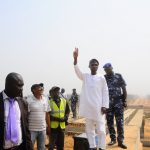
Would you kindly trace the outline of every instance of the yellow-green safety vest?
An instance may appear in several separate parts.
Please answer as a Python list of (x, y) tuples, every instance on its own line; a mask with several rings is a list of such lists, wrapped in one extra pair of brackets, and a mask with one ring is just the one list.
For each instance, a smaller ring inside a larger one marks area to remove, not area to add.
[[(66, 100), (62, 98), (60, 98), (60, 105), (59, 109), (57, 105), (53, 99), (50, 99), (49, 102), (51, 109), (51, 116), (59, 118), (61, 118), (65, 116), (66, 102)], [(61, 128), (61, 129), (65, 129), (65, 122), (51, 121), (51, 128), (58, 128), (59, 124)]]

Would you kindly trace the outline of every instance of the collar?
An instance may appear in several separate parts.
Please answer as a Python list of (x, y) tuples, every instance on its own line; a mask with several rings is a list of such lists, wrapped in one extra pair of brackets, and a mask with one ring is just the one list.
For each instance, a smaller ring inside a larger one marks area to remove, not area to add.
[(52, 99), (57, 103), (59, 103), (61, 101), (60, 97), (56, 99)]
[(107, 77), (112, 77), (116, 74), (114, 72), (111, 74), (106, 74)]
[(42, 100), (43, 99), (43, 95), (41, 95), (41, 99), (38, 99), (32, 94), (33, 99), (36, 100)]
[[(3, 91), (2, 92), (3, 100), (9, 100), (11, 98), (9, 97), (8, 97), (6, 93)], [(15, 97), (14, 100), (18, 100), (18, 97)]]
[(4, 100), (9, 99), (9, 98), (4, 91), (2, 91), (2, 95)]

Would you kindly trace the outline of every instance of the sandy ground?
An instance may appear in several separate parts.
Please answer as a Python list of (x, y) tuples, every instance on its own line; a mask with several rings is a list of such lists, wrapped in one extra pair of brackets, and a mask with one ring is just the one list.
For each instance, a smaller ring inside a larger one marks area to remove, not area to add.
[(145, 119), (144, 133), (144, 138), (150, 139), (150, 118), (149, 118)]
[[(68, 150), (73, 150), (73, 144), (74, 146), (73, 142), (74, 144), (73, 137), (71, 136), (66, 135), (65, 138), (65, 148), (63, 149)], [(35, 147), (34, 150), (37, 150), (36, 145), (35, 143)], [(48, 142), (48, 140), (46, 140), (46, 145)]]
[[(73, 147), (74, 143), (73, 145), (74, 141), (72, 136), (70, 136), (66, 135), (65, 138), (65, 150), (73, 150)], [(131, 101), (130, 100), (129, 105), (137, 105), (150, 106), (150, 100), (145, 100), (147, 99), (143, 100), (144, 99), (140, 100), (142, 99), (136, 99), (138, 100)], [(147, 140), (148, 137), (150, 140), (150, 119), (146, 119), (145, 121), (145, 125), (144, 130), (145, 128), (144, 136)], [(86, 121), (83, 119), (77, 119), (79, 120), (75, 121), (77, 123), (82, 122), (82, 123)], [(143, 150), (150, 150), (150, 147), (144, 147)], [(36, 148), (34, 149), (36, 150)]]
[(150, 150), (150, 148), (146, 147), (144, 147), (143, 150)]
[(150, 100), (148, 99), (139, 99), (141, 98), (134, 100), (130, 100), (128, 101), (128, 105), (135, 106), (140, 106), (138, 105), (146, 107), (150, 107)]
[(65, 150), (73, 150), (73, 147), (74, 143), (73, 145), (74, 141), (72, 136), (66, 136), (65, 139)]

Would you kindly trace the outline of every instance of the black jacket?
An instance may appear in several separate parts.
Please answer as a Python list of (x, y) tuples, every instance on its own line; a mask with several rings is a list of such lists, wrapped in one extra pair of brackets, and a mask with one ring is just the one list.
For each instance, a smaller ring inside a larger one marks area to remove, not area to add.
[[(23, 141), (21, 145), (22, 145), (21, 148), (23, 150), (33, 150), (32, 141), (31, 142), (31, 137), (28, 124), (28, 106), (26, 102), (23, 98), (17, 98), (17, 101), (19, 105), (21, 113), (21, 123), (22, 135), (22, 139)], [(3, 150), (4, 136), (5, 125), (4, 122), (4, 102), (3, 97), (1, 92), (0, 95), (0, 150)]]

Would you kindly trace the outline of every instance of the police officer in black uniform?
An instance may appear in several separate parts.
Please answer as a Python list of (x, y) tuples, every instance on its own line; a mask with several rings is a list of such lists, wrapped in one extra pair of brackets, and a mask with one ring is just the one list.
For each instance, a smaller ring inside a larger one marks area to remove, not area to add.
[(127, 146), (123, 143), (124, 137), (124, 108), (127, 107), (126, 98), (127, 97), (126, 84), (121, 74), (113, 72), (113, 68), (111, 64), (109, 63), (108, 63), (103, 66), (103, 67), (106, 73), (105, 76), (107, 83), (109, 91), (109, 97), (110, 101), (109, 104), (109, 108), (106, 116), (107, 122), (107, 124), (111, 140), (111, 141), (108, 145), (110, 146), (115, 144), (116, 142), (116, 133), (114, 127), (114, 116), (116, 120), (117, 131), (118, 137), (117, 135), (118, 146), (124, 149), (127, 149)]

